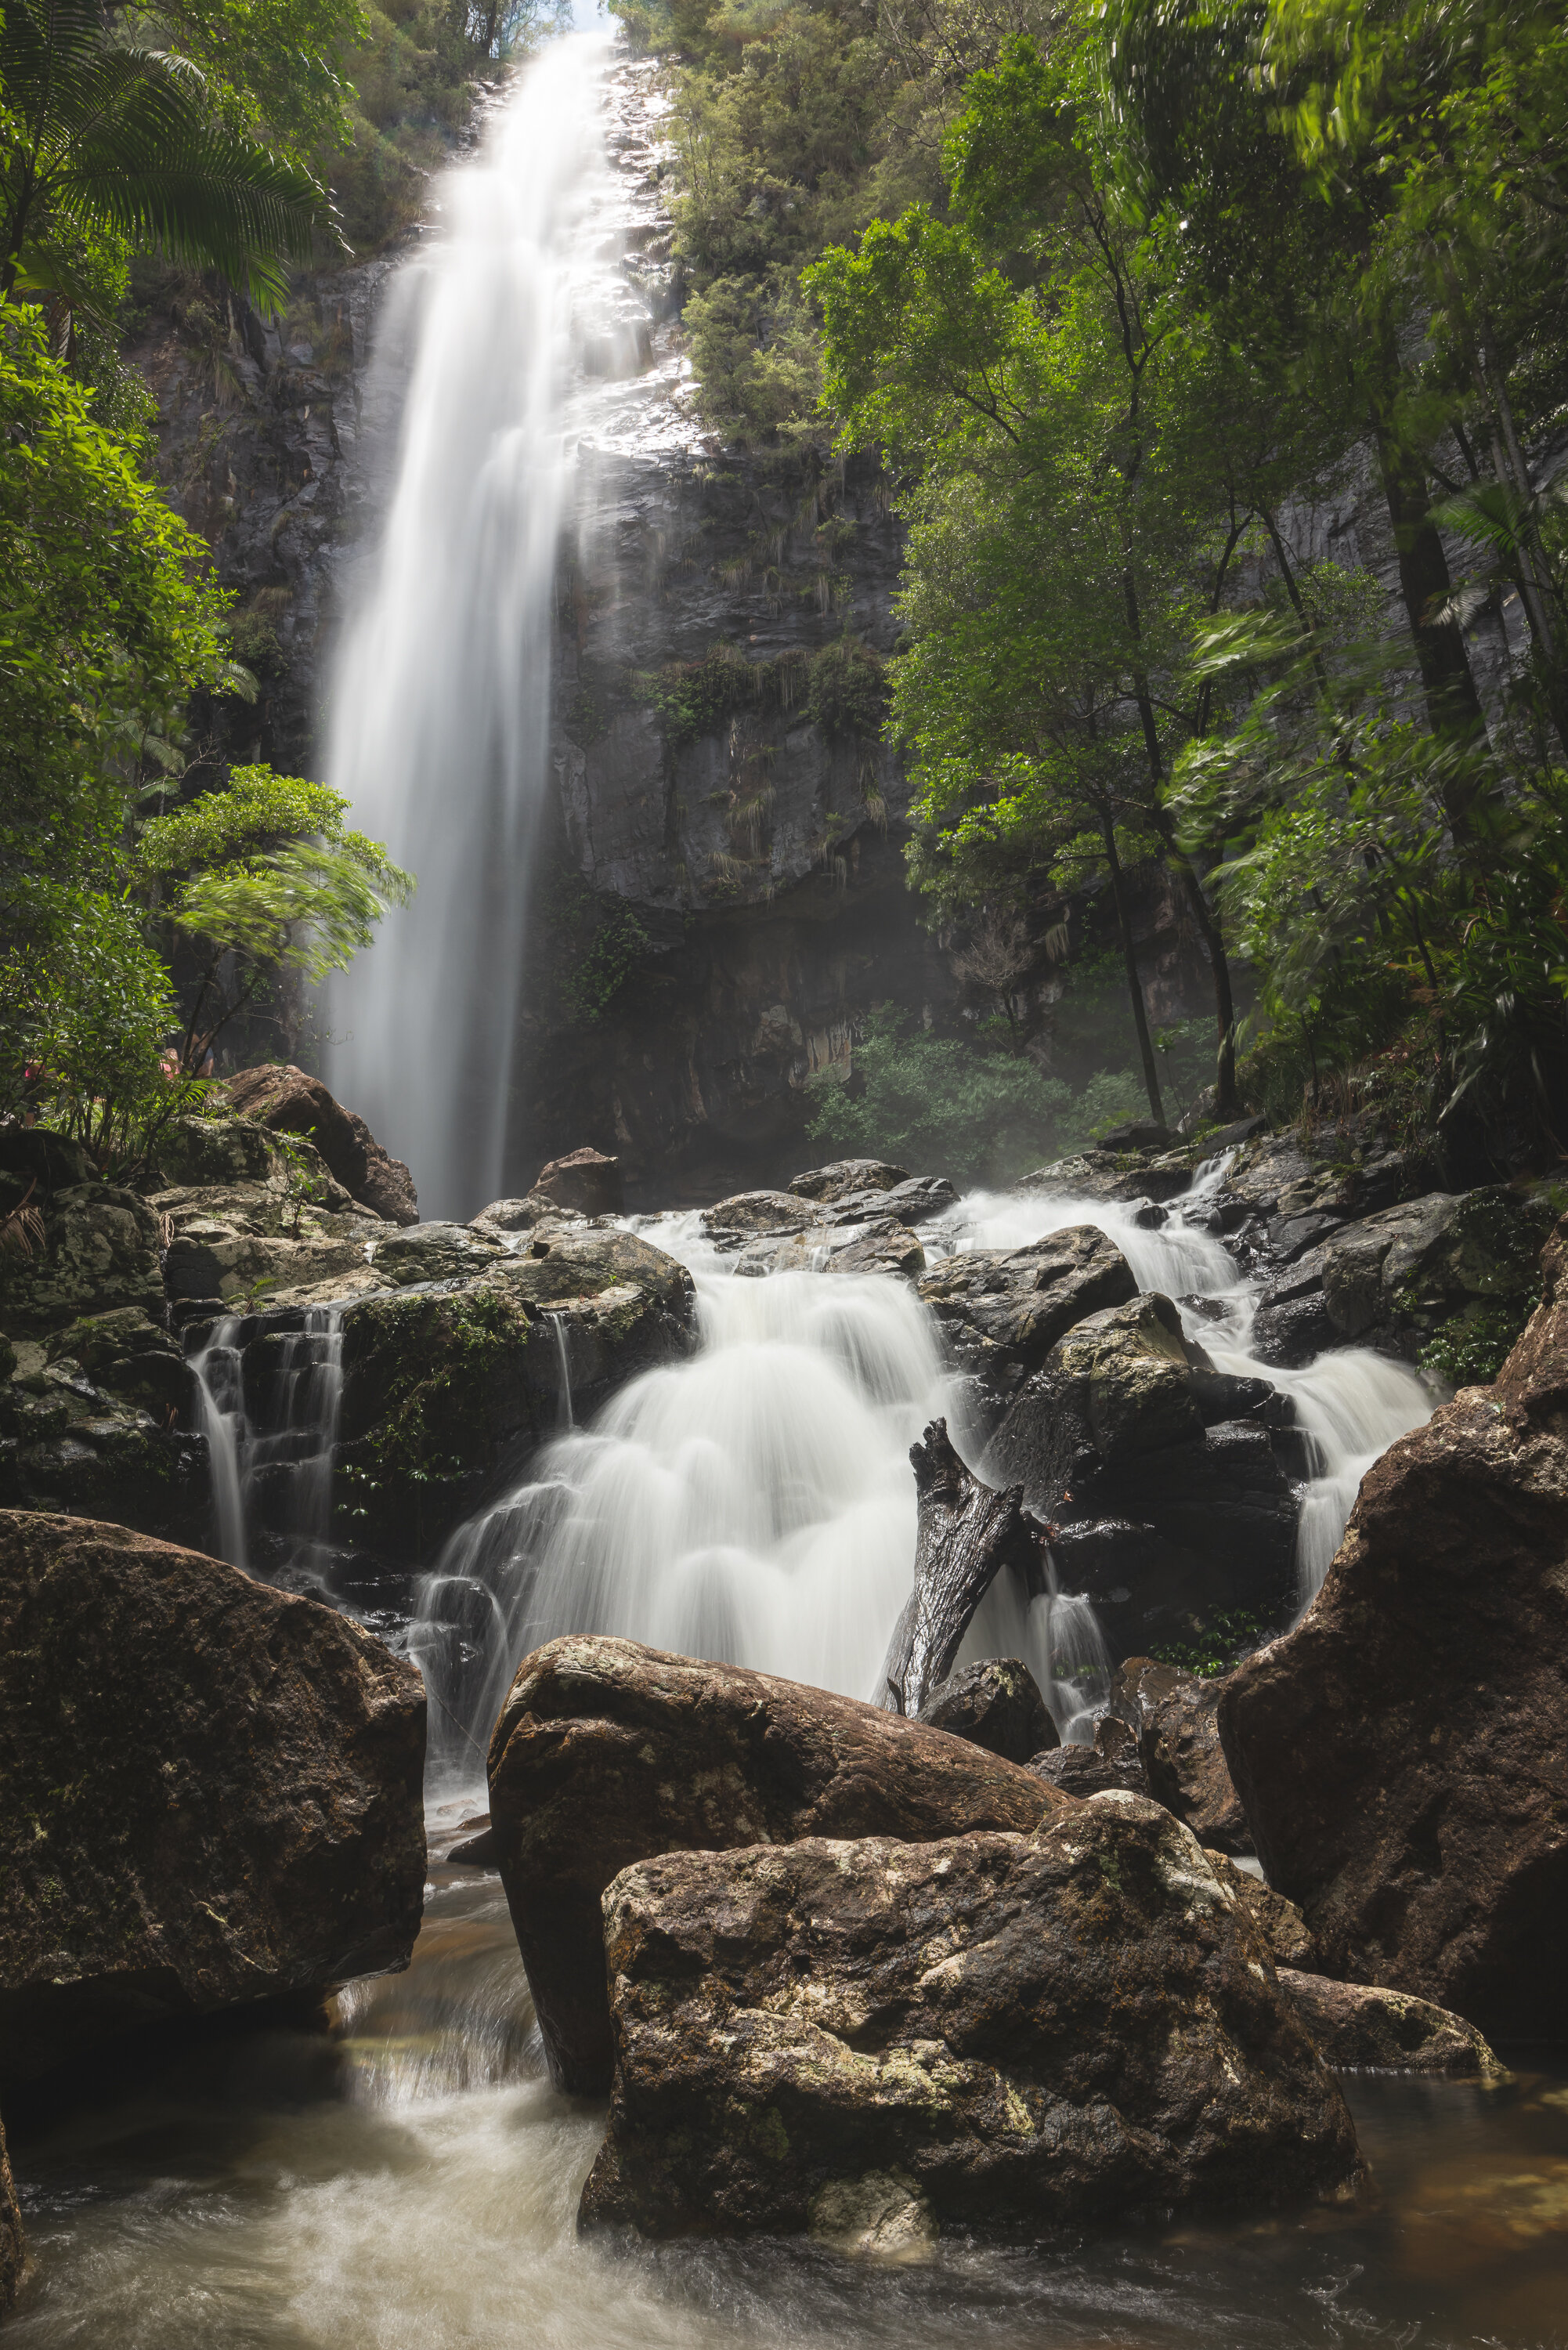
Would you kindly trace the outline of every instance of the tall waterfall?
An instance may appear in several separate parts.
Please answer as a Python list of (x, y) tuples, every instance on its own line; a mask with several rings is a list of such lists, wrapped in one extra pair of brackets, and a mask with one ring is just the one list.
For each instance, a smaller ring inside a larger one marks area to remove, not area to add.
[[(502, 1188), (531, 837), (547, 775), (553, 581), (569, 450), (565, 402), (608, 262), (592, 233), (607, 172), (599, 88), (610, 55), (606, 36), (581, 33), (555, 44), (524, 73), (479, 157), (445, 175), (434, 207), (443, 234), (393, 281), (375, 363), (383, 400), (404, 384), (395, 473), (383, 533), (350, 604), (332, 696), (328, 775), (351, 803), (354, 821), (418, 876), (415, 903), (389, 916), (377, 942), (329, 992), (328, 1082), (412, 1168), (426, 1214), (470, 1214)], [(593, 331), (597, 371), (613, 372), (600, 332)]]

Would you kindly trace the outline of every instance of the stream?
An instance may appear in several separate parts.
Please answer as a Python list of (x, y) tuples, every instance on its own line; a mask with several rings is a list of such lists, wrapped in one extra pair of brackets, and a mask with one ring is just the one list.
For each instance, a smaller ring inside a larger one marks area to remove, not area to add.
[[(955, 2236), (909, 2265), (855, 2263), (804, 2243), (645, 2247), (577, 2239), (576, 2201), (603, 2132), (603, 2109), (552, 2089), (498, 1879), (434, 1864), (410, 1970), (343, 1988), (326, 2020), (238, 2022), (92, 2057), (6, 2119), (36, 2270), (6, 2333), (7, 2350), (1295, 2350), (1364, 2342), (1434, 2350), (1561, 2350), (1568, 2325), (1568, 2075), (1521, 2053), (1499, 2085), (1360, 2074), (1345, 2082), (1377, 2192), (1361, 2210), (1062, 2236), (1041, 2249), (978, 2248)], [(658, 104), (651, 71), (584, 35), (554, 45), (501, 111), (480, 159), (446, 176), (432, 202), (443, 228), (394, 279), (369, 410), (401, 414), (384, 530), (354, 598), (335, 688), (330, 772), (364, 826), (420, 874), (420, 893), (334, 993), (327, 1079), (415, 1169), (429, 1215), (469, 1215), (501, 1189), (514, 1024), (524, 866), (549, 769), (548, 673), (555, 551), (578, 451), (681, 433), (679, 358), (651, 348), (618, 265), (656, 209), (649, 176), (612, 172), (609, 151), (647, 156)], [(636, 1378), (587, 1426), (574, 1424), (567, 1329), (556, 1323), (566, 1397), (560, 1430), (516, 1489), (457, 1533), (426, 1573), (404, 1639), (431, 1694), (428, 1802), (432, 1850), (483, 1803), (483, 1745), (518, 1658), (557, 1632), (607, 1631), (867, 1695), (910, 1579), (916, 1512), (908, 1447), (937, 1413), (983, 1470), (932, 1318), (900, 1281), (804, 1272), (739, 1280), (691, 1212), (630, 1221), (693, 1271), (701, 1341), (691, 1358)], [(1291, 1398), (1309, 1446), (1296, 1555), (1302, 1605), (1319, 1589), (1366, 1468), (1437, 1399), (1407, 1367), (1355, 1348), (1283, 1372), (1249, 1354), (1256, 1287), (1203, 1222), (1219, 1161), (1152, 1226), (1132, 1208), (1017, 1192), (973, 1195), (921, 1232), (928, 1252), (1019, 1246), (1071, 1223), (1098, 1224), (1224, 1370), (1265, 1376)], [(197, 1367), (223, 1555), (296, 1583), (327, 1555), (340, 1340), (324, 1308), (269, 1361), (267, 1426), (246, 1425), (235, 1324), (219, 1323)], [(1058, 1587), (1028, 1603), (1007, 1587), (985, 1601), (966, 1653), (1025, 1657), (1068, 1736), (1087, 1737), (1113, 1663), (1088, 1600)]]

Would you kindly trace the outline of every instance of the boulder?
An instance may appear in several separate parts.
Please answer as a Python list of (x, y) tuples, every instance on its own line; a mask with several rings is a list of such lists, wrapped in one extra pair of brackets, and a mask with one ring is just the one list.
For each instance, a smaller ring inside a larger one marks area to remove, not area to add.
[(470, 1227), (483, 1233), (512, 1233), (531, 1230), (545, 1221), (557, 1222), (573, 1212), (562, 1210), (554, 1199), (536, 1190), (521, 1198), (501, 1200), (492, 1202), (472, 1220)]
[(1146, 1776), (1134, 1735), (1125, 1722), (1111, 1715), (1096, 1721), (1093, 1744), (1072, 1743), (1054, 1746), (1034, 1754), (1027, 1765), (1032, 1773), (1046, 1779), (1063, 1792), (1079, 1798), (1119, 1790), (1146, 1797), (1148, 1792)]
[(225, 1082), (228, 1097), (242, 1114), (276, 1131), (304, 1136), (313, 1141), (334, 1177), (357, 1200), (384, 1220), (402, 1225), (418, 1222), (417, 1196), (408, 1168), (383, 1149), (361, 1118), (339, 1104), (323, 1083), (291, 1065), (274, 1064), (241, 1072)]
[(739, 1277), (755, 1277), (775, 1273), (806, 1270), (835, 1274), (887, 1274), (912, 1280), (927, 1270), (926, 1252), (916, 1233), (892, 1217), (877, 1216), (867, 1221), (839, 1225), (814, 1224), (793, 1235), (763, 1234), (746, 1243), (737, 1255), (734, 1270)]
[(1335, 2070), (1378, 2070), (1501, 2078), (1506, 2074), (1482, 2033), (1458, 2015), (1429, 2002), (1376, 1987), (1336, 1981), (1312, 1972), (1295, 1970), (1281, 1964), (1279, 1984), (1326, 2064)]
[(1119, 1794), (1095, 1797), (1028, 1836), (979, 1833), (911, 1846), (874, 1839), (667, 1854), (627, 1868), (605, 1897), (605, 1929), (616, 2060), (607, 2136), (582, 2193), (581, 2223), (630, 2225), (648, 2237), (836, 2232), (871, 2182), (900, 2181), (911, 2234), (949, 2227), (993, 2238), (1137, 2216), (1243, 2211), (1355, 2196), (1363, 2174), (1344, 2097), (1280, 1991), (1264, 1943), (1187, 1830), (1146, 1799)]
[(1223, 1852), (1210, 1848), (1206, 1854), (1215, 1872), (1251, 1914), (1278, 1969), (1293, 1968), (1315, 1974), (1319, 1961), (1316, 1945), (1299, 1908)]
[(0, 2317), (4, 2317), (15, 2302), (26, 2261), (26, 2244), (6, 2145), (3, 2123), (0, 2123)]
[(419, 1284), (465, 1280), (501, 1262), (507, 1253), (497, 1232), (456, 1222), (417, 1222), (376, 1243), (371, 1262), (379, 1284), (399, 1287)]
[(811, 1201), (832, 1202), (855, 1193), (887, 1193), (898, 1187), (923, 1181), (942, 1183), (946, 1179), (913, 1179), (903, 1170), (890, 1164), (868, 1159), (850, 1159), (795, 1175), (787, 1187), (789, 1193)]
[(802, 1232), (819, 1222), (818, 1212), (812, 1202), (786, 1192), (759, 1191), (734, 1195), (701, 1212), (702, 1227), (720, 1252), (733, 1252), (761, 1234), (784, 1236)]
[(83, 1146), (45, 1127), (27, 1128), (9, 1121), (0, 1122), (0, 1212), (7, 1212), (28, 1194), (40, 1205), (56, 1191), (70, 1189), (97, 1180), (98, 1170)]
[(576, 2094), (603, 2095), (612, 2070), (599, 1907), (604, 1889), (628, 1863), (678, 1847), (789, 1843), (817, 1833), (872, 1833), (919, 1841), (976, 1828), (1028, 1829), (1067, 1801), (1049, 1786), (967, 1742), (826, 1691), (718, 1663), (702, 1663), (609, 1638), (558, 1638), (524, 1659), (493, 1733), (489, 1754), (491, 1815), (502, 1875), (554, 2077)]
[[(687, 1269), (633, 1233), (585, 1226), (536, 1238), (516, 1255), (476, 1247), (480, 1278), (438, 1287), (412, 1284), (353, 1299), (342, 1312), (342, 1377), (335, 1503), (337, 1530), (389, 1561), (410, 1565), (426, 1563), (441, 1541), (520, 1468), (529, 1451), (566, 1424), (567, 1401), (583, 1420), (640, 1370), (681, 1358), (696, 1344), (693, 1284)], [(417, 1236), (411, 1232), (384, 1245), (400, 1248)]]
[(164, 1301), (160, 1264), (160, 1229), (155, 1212), (136, 1192), (96, 1180), (54, 1191), (44, 1203), (42, 1251), (33, 1256), (0, 1250), (0, 1326), (11, 1337), (44, 1336), (79, 1317), (130, 1305), (155, 1315)]
[(418, 1672), (360, 1627), (312, 1600), (286, 1596), (223, 1564), (111, 1524), (0, 1512), (0, 2073), (31, 2076), (103, 2038), (162, 2020), (205, 2013), (286, 1993), (320, 1993), (344, 1979), (404, 1965), (421, 1922), (425, 1862), (422, 1802), (425, 1698)]
[(78, 1320), (44, 1340), (18, 1339), (0, 1370), (0, 1507), (113, 1520), (168, 1540), (200, 1545), (211, 1537), (211, 1492), (205, 1445), (188, 1427), (192, 1377), (175, 1339), (140, 1306), (125, 1306)]
[(979, 1251), (956, 1253), (928, 1273), (919, 1284), (919, 1295), (935, 1315), (957, 1368), (974, 1381), (981, 1418), (992, 1427), (1006, 1404), (1066, 1332), (1089, 1315), (1135, 1296), (1137, 1285), (1119, 1249), (1096, 1227), (1085, 1225), (1061, 1231), (1036, 1243), (1012, 1251)]
[(1223, 1679), (1202, 1678), (1185, 1669), (1141, 1657), (1126, 1659), (1112, 1679), (1109, 1703), (1134, 1732), (1152, 1797), (1175, 1813), (1206, 1846), (1229, 1854), (1251, 1852), (1251, 1834), (1220, 1747), (1216, 1714)]
[(531, 1190), (546, 1197), (559, 1208), (572, 1210), (588, 1216), (618, 1215), (624, 1209), (624, 1195), (619, 1159), (584, 1147), (568, 1155), (547, 1163), (537, 1176)]
[(1568, 1899), (1568, 1811), (1563, 1783), (1563, 1690), (1568, 1677), (1568, 1227), (1560, 1225), (1544, 1254), (1545, 1295), (1494, 1388), (1466, 1389), (1370, 1469), (1323, 1591), (1299, 1624), (1230, 1675), (1217, 1711), (1220, 1738), (1270, 1882), (1301, 1906), (1329, 1972), (1413, 1994), (1459, 2011), (1492, 2035), (1560, 2038), (1563, 2026), (1559, 1984)]
[(1189, 1190), (1199, 1153), (1189, 1148), (1155, 1156), (1096, 1149), (1089, 1153), (1075, 1155), (1040, 1168), (1022, 1177), (1015, 1188), (1048, 1197), (1093, 1201), (1169, 1201)]
[(1328, 1345), (1371, 1344), (1415, 1359), (1435, 1342), (1461, 1359), (1475, 1343), (1503, 1334), (1503, 1345), (1486, 1365), (1489, 1374), (1526, 1318), (1539, 1289), (1539, 1253), (1552, 1226), (1552, 1211), (1545, 1201), (1514, 1186), (1489, 1186), (1460, 1195), (1438, 1192), (1397, 1202), (1354, 1221), (1308, 1214), (1273, 1226), (1279, 1271), (1266, 1286), (1252, 1341), (1265, 1361), (1303, 1361), (1316, 1340)]
[(958, 1669), (931, 1690), (917, 1717), (921, 1722), (963, 1739), (1011, 1762), (1027, 1765), (1032, 1758), (1058, 1744), (1058, 1731), (1031, 1671), (1017, 1659), (994, 1659)]
[(1168, 1299), (1149, 1293), (1080, 1318), (1021, 1388), (992, 1438), (982, 1461), (988, 1478), (1022, 1482), (1029, 1505), (1050, 1523), (1060, 1585), (1094, 1600), (1114, 1655), (1193, 1636), (1228, 1615), (1241, 1615), (1262, 1628), (1288, 1621), (1296, 1605), (1296, 1496), (1291, 1480), (1301, 1471), (1290, 1403), (1261, 1380), (1227, 1378), (1183, 1335), (1179, 1315)]

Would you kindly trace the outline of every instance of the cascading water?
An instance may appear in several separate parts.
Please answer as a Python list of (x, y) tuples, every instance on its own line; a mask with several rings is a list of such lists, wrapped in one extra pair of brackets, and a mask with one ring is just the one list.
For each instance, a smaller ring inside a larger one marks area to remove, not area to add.
[(436, 205), (446, 232), (394, 281), (379, 338), (373, 401), (406, 376), (395, 478), (383, 534), (346, 629), (335, 681), (327, 774), (352, 804), (354, 819), (419, 879), (415, 902), (389, 915), (379, 940), (331, 989), (327, 1080), (411, 1166), (427, 1215), (469, 1214), (501, 1191), (530, 842), (549, 766), (551, 611), (569, 449), (564, 402), (587, 345), (597, 373), (632, 372), (640, 350), (636, 324), (615, 299), (597, 223), (607, 169), (598, 90), (610, 57), (607, 37), (585, 33), (553, 44), (521, 80), (479, 158), (442, 179)]
[(191, 1367), (196, 1382), (199, 1429), (207, 1440), (218, 1555), (235, 1566), (264, 1569), (270, 1577), (326, 1586), (334, 1460), (342, 1384), (342, 1309), (336, 1306), (305, 1308), (298, 1328), (258, 1332), (233, 1315), (218, 1319)]

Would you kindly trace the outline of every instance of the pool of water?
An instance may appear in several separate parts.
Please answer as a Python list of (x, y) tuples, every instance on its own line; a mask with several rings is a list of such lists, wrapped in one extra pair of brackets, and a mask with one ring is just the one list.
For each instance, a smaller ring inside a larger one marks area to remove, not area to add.
[(203, 2039), (139, 2079), (104, 2074), (102, 2091), (18, 2130), (13, 2150), (35, 2260), (5, 2350), (844, 2350), (844, 2345), (1147, 2350), (1363, 2343), (1556, 2350), (1568, 2337), (1568, 2070), (1522, 2065), (1502, 2088), (1365, 2074), (1345, 2083), (1377, 2190), (1369, 2209), (1071, 2237), (1027, 2252), (949, 2241), (917, 2267), (858, 2265), (800, 2245), (630, 2247), (577, 2239), (575, 2205), (603, 2130), (603, 2107), (560, 2097), (549, 2084), (498, 1881), (437, 1868), (413, 1964), (405, 1974), (349, 1987), (327, 2032), (281, 2026)]

